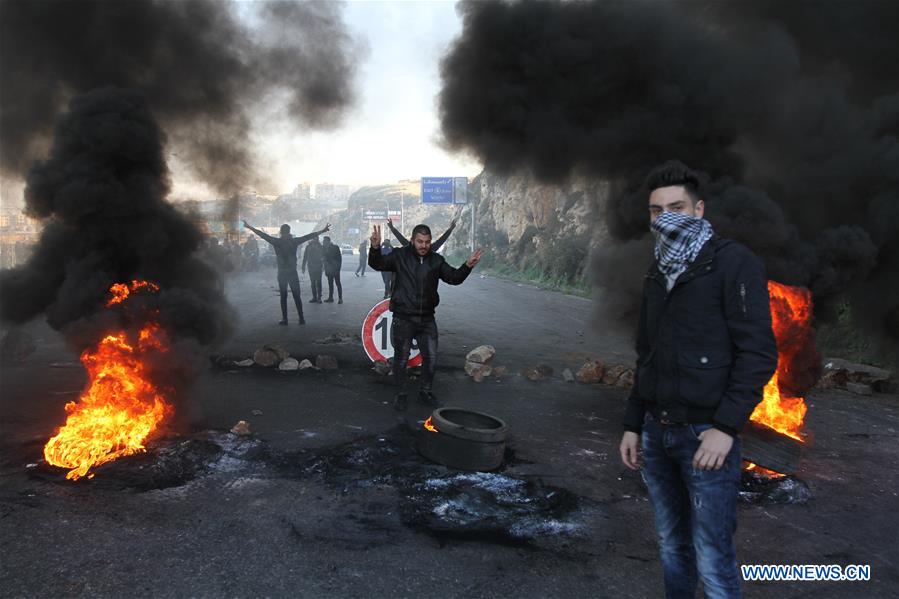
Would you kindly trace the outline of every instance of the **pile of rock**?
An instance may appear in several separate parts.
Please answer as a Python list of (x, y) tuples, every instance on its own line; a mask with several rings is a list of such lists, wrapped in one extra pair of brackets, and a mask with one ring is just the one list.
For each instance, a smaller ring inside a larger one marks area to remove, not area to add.
[(288, 351), (279, 344), (267, 344), (254, 351), (253, 358), (235, 362), (237, 366), (248, 367), (255, 365), (266, 368), (276, 367), (281, 371), (292, 371), (312, 369), (323, 370), (334, 370), (338, 368), (338, 363), (334, 356), (322, 354), (316, 356), (314, 365), (309, 359), (299, 360), (290, 356)]
[(584, 384), (600, 384), (625, 388), (632, 388), (634, 380), (634, 373), (632, 369), (620, 364), (605, 365), (600, 359), (586, 359), (575, 375), (571, 370), (566, 368), (562, 373), (563, 379), (567, 382), (578, 382)]
[(870, 395), (874, 392), (892, 392), (896, 387), (896, 383), (890, 371), (868, 365), (854, 363), (838, 358), (825, 358), (823, 365), (823, 373), (817, 384), (818, 387), (826, 389), (839, 388), (861, 395)]
[(469, 352), (466, 356), (466, 361), (464, 367), (466, 374), (472, 377), (475, 382), (482, 382), (488, 377), (492, 376), (496, 378), (502, 377), (506, 372), (506, 368), (501, 366), (492, 367), (491, 362), (496, 353), (495, 347), (488, 345), (482, 345)]

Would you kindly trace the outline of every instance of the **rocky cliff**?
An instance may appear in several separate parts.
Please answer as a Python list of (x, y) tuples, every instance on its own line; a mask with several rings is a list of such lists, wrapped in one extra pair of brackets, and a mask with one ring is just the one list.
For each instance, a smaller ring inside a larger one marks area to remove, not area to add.
[(541, 184), (529, 175), (500, 176), (485, 171), (475, 178), (469, 188), (471, 204), (461, 220), (459, 229), (455, 235), (457, 244), (468, 242), (471, 235), (471, 209), (475, 215), (474, 233), (476, 244), (486, 250), (485, 263), (496, 266), (506, 266), (510, 269), (565, 284), (586, 285), (590, 277), (588, 268), (590, 249), (609, 235), (601, 216), (608, 193), (608, 185), (596, 181), (576, 180), (560, 185)]

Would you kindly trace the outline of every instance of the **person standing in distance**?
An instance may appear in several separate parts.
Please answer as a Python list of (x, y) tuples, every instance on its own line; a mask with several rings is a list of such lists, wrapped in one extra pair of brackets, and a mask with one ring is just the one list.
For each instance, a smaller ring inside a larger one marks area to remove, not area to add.
[(762, 396), (763, 388), (777, 368), (777, 350), (771, 324), (767, 279), (761, 260), (746, 247), (715, 235), (710, 223), (703, 219), (705, 207), (698, 175), (679, 161), (671, 161), (652, 171), (646, 181), (651, 232), (655, 239), (655, 259), (645, 278), (636, 347), (638, 356), (635, 383), (627, 404), (620, 447), (621, 459), (628, 468), (639, 469), (638, 447), (642, 447), (642, 472), (654, 510), (667, 598), (693, 597), (700, 578), (707, 598), (740, 597), (740, 578), (734, 547), (741, 463), (739, 435)]
[[(394, 273), (389, 271), (382, 271), (381, 273), (384, 286), (384, 292), (383, 299), (389, 298), (393, 283)], [(382, 255), (386, 255), (392, 252), (394, 249), (389, 239), (385, 239), (381, 245), (380, 251)]]
[(363, 240), (358, 247), (359, 255), (359, 262), (356, 271), (354, 273), (356, 277), (365, 276), (365, 271), (367, 264), (367, 253), (366, 248), (367, 244), (367, 240)]
[(375, 270), (393, 272), (395, 277), (390, 302), (392, 317), (391, 338), (394, 351), (393, 371), (396, 390), (394, 409), (401, 411), (407, 410), (408, 397), (405, 387), (407, 365), (413, 340), (416, 340), (423, 357), (422, 380), (418, 400), (433, 407), (441, 405), (432, 390), (436, 366), (438, 342), (438, 331), (435, 319), (435, 310), (439, 302), (438, 285), (441, 280), (450, 285), (459, 285), (464, 281), (481, 258), (482, 251), (478, 248), (458, 270), (449, 265), (441, 255), (431, 251), (431, 231), (427, 225), (419, 224), (413, 229), (411, 243), (386, 254), (381, 253), (381, 227), (375, 224), (371, 237), (368, 263)]
[(333, 303), (334, 286), (336, 285), (338, 293), (338, 304), (343, 304), (342, 293), (342, 286), (340, 276), (342, 261), (342, 256), (340, 248), (337, 244), (332, 243), (330, 237), (324, 236), (322, 245), (323, 251), (323, 264), (329, 287), (329, 297), (323, 301), (326, 303)]
[(300, 237), (292, 237), (289, 224), (283, 224), (280, 228), (280, 236), (276, 238), (250, 225), (244, 220), (244, 226), (272, 245), (276, 255), (277, 263), (277, 277), (279, 288), (282, 319), (278, 324), (287, 326), (287, 288), (289, 287), (294, 300), (300, 324), (305, 324), (300, 293), (300, 286), (297, 271), (297, 248), (304, 242), (330, 230), (330, 223), (322, 229)]
[(312, 297), (309, 303), (322, 303), (322, 282), (323, 260), (323, 248), (317, 237), (313, 237), (309, 242), (304, 251), (301, 269), (304, 273), (308, 267)]

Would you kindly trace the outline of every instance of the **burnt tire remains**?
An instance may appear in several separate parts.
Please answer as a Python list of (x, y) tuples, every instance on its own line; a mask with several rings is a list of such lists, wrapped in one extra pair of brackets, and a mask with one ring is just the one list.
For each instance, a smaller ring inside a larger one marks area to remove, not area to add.
[(424, 429), (419, 433), (418, 447), (422, 455), (428, 459), (451, 468), (472, 471), (490, 471), (499, 468), (502, 463), (505, 451), (508, 428), (504, 421), (488, 414), (459, 408), (445, 407), (436, 409), (432, 414), (430, 421), (436, 431)]

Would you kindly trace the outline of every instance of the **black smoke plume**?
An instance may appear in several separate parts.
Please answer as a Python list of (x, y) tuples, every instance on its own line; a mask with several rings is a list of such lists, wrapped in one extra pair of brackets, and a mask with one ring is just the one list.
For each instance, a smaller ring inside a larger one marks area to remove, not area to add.
[(348, 34), (341, 19), (341, 4), (329, 2), (283, 2), (247, 3), (258, 23), (252, 28), (234, 16), (231, 3), (214, 0), (129, 0), (123, 3), (107, 0), (4, 0), (0, 6), (0, 169), (7, 175), (21, 175), (45, 149), (54, 120), (74, 95), (105, 86), (135, 89), (143, 93), (157, 118), (193, 175), (226, 196), (265, 179), (250, 148), (250, 110), (282, 100), (293, 124), (321, 129), (335, 126), (354, 99), (353, 78), (360, 47)]
[[(44, 313), (51, 327), (63, 331), (69, 343), (79, 351), (97, 343), (101, 337), (116, 329), (138, 330), (150, 314), (172, 338), (172, 349), (154, 369), (166, 375), (168, 384), (178, 377), (191, 378), (201, 348), (225, 339), (234, 316), (226, 301), (221, 277), (196, 255), (204, 238), (199, 230), (165, 200), (169, 189), (168, 171), (163, 153), (164, 136), (151, 114), (147, 101), (139, 92), (107, 88), (75, 97), (57, 124), (49, 156), (28, 170), (26, 193), (26, 212), (44, 222), (43, 232), (30, 260), (18, 267), (0, 272), (0, 321), (19, 324)], [(161, 287), (158, 293), (138, 295), (114, 309), (106, 308), (111, 284), (146, 279)]]
[[(608, 202), (607, 224), (615, 242), (642, 238), (647, 232), (646, 194), (639, 187), (648, 170), (673, 157), (708, 173), (706, 214), (720, 233), (749, 245), (765, 259), (771, 279), (812, 288), (820, 317), (830, 315), (836, 301), (850, 298), (858, 323), (890, 349), (899, 346), (899, 83), (895, 64), (899, 51), (899, 6), (896, 2), (835, 0), (827, 2), (466, 2), (459, 5), (464, 30), (440, 65), (444, 85), (439, 97), (443, 137), (448, 148), (476, 155), (494, 172), (529, 171), (544, 181), (558, 181), (573, 175), (603, 178), (617, 190)], [(596, 274), (600, 288), (620, 284), (609, 256), (621, 261), (617, 268), (646, 261), (633, 244), (624, 248), (602, 248)], [(639, 289), (618, 289), (617, 298), (639, 296)]]

